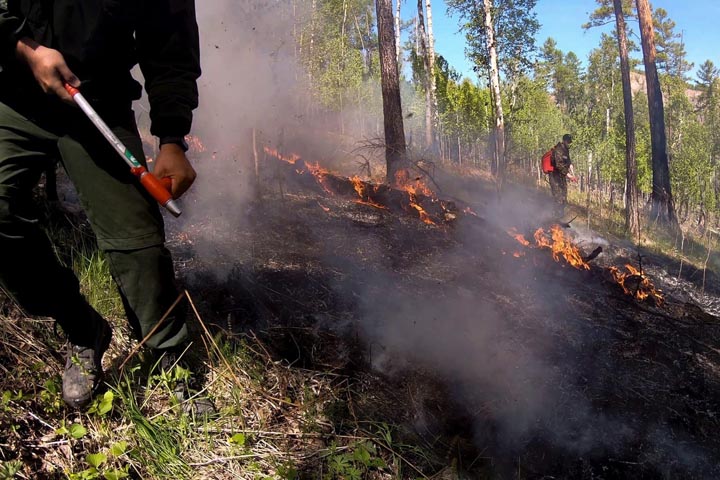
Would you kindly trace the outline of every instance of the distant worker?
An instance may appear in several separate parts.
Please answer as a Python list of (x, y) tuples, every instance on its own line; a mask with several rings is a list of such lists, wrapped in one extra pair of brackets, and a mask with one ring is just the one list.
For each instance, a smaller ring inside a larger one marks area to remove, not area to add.
[(570, 157), (569, 149), (573, 137), (569, 134), (564, 134), (561, 140), (552, 150), (552, 155), (551, 160), (553, 169), (549, 174), (549, 179), (551, 190), (555, 205), (554, 210), (554, 215), (559, 219), (564, 216), (567, 202), (567, 179), (575, 181), (574, 171)]

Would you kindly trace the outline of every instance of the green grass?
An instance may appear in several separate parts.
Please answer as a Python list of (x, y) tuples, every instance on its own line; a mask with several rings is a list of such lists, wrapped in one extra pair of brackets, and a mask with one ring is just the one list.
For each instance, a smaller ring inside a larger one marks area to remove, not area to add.
[[(53, 340), (51, 322), (33, 324), (33, 336), (14, 321), (0, 323), (0, 357), (12, 373), (0, 379), (0, 429), (6, 433), (0, 445), (0, 471), (5, 477), (83, 480), (135, 478), (152, 479), (216, 479), (237, 478), (279, 480), (310, 479), (390, 479), (423, 478), (408, 460), (420, 458), (430, 474), (434, 471), (415, 448), (396, 442), (390, 425), (370, 429), (356, 423), (355, 429), (339, 435), (328, 421), (338, 402), (350, 403), (359, 392), (349, 390), (347, 380), (334, 374), (296, 368), (270, 358), (256, 336), (234, 337), (219, 331), (211, 339), (201, 333), (195, 346), (217, 344), (200, 357), (207, 372), (204, 386), (220, 412), (212, 418), (199, 418), (183, 411), (173, 400), (173, 387), (178, 375), (158, 372), (157, 367), (139, 356), (119, 372), (116, 367), (126, 356), (131, 346), (113, 346), (106, 357), (107, 391), (98, 395), (84, 413), (67, 409), (61, 399), (59, 375), (63, 364), (49, 353), (60, 347)], [(75, 255), (75, 266), (85, 288), (94, 287), (96, 307), (105, 297), (101, 285), (112, 285), (100, 254)], [(347, 415), (344, 426), (358, 421)], [(125, 327), (116, 324), (116, 333)]]
[(630, 238), (625, 229), (625, 214), (623, 206), (611, 205), (606, 201), (601, 203), (593, 198), (588, 204), (586, 194), (571, 190), (569, 194), (570, 209), (578, 216), (574, 223), (589, 224), (590, 228), (602, 234), (609, 234), (633, 243), (651, 252), (669, 257), (702, 268), (706, 261), (708, 268), (720, 269), (720, 254), (716, 251), (720, 243), (720, 236), (714, 233), (709, 229), (702, 231), (690, 223), (681, 225), (681, 233), (673, 234), (661, 226), (653, 224), (646, 216), (641, 214), (641, 225), (640, 238)]
[(105, 318), (118, 318), (124, 316), (122, 302), (110, 273), (108, 262), (100, 251), (74, 250), (71, 255), (73, 269), (80, 282), (81, 292), (92, 306)]

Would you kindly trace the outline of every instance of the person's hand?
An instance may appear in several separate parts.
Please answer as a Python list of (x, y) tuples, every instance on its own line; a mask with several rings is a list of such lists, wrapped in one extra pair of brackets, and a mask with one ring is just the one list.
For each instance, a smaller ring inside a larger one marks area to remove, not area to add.
[(574, 171), (573, 165), (570, 165), (569, 170), (567, 176), (570, 181), (574, 183), (578, 183), (578, 178), (575, 176)]
[(171, 180), (171, 193), (174, 199), (177, 199), (187, 191), (194, 181), (197, 175), (187, 158), (184, 151), (178, 145), (169, 143), (161, 146), (160, 151), (156, 159), (153, 174), (162, 180), (166, 177)]
[(45, 47), (30, 38), (24, 37), (16, 43), (16, 58), (27, 65), (30, 69), (39, 85), (45, 93), (57, 96), (66, 103), (75, 104), (72, 98), (65, 88), (65, 82), (76, 88), (80, 86), (80, 81), (68, 67), (62, 54), (57, 50)]

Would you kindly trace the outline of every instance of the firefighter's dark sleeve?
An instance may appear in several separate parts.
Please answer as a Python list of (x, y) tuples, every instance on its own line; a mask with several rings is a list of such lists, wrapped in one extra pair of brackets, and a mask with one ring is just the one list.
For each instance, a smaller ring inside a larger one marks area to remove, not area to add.
[(29, 32), (25, 24), (25, 20), (20, 18), (8, 11), (7, 6), (7, 2), (0, 2), (0, 63), (5, 63), (9, 60), (14, 60), (15, 49), (18, 39), (24, 36), (30, 36)]
[(181, 137), (189, 133), (192, 121), (192, 112), (198, 105), (197, 80), (201, 72), (199, 39), (194, 0), (151, 0), (140, 2), (142, 11), (136, 33), (140, 68), (145, 79), (145, 87), (150, 103), (151, 133), (159, 137)]

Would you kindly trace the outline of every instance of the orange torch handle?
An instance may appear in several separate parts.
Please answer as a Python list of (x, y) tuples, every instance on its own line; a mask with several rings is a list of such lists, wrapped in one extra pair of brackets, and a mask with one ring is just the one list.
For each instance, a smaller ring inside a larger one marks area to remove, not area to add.
[(168, 192), (172, 192), (172, 179), (169, 177), (163, 177), (159, 179), (162, 184), (162, 185)]
[(169, 178), (161, 180), (151, 173), (141, 164), (137, 160), (132, 153), (113, 132), (87, 101), (78, 89), (68, 84), (65, 84), (65, 89), (72, 97), (75, 102), (122, 158), (130, 168), (132, 173), (137, 176), (141, 183), (155, 200), (167, 209), (176, 217), (180, 215), (181, 211), (173, 199), (170, 190), (172, 182)]
[(179, 216), (180, 212), (172, 198), (169, 188), (171, 185), (171, 179), (167, 177), (160, 179), (147, 170), (145, 167), (141, 166), (130, 169), (132, 173), (137, 176), (144, 187), (156, 201), (168, 209), (174, 216)]

